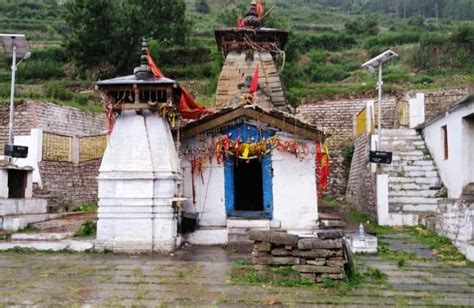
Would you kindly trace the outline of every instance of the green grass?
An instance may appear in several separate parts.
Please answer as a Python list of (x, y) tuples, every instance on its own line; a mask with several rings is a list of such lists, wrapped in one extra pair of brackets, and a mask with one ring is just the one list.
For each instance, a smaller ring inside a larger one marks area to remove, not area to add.
[(268, 284), (273, 286), (288, 287), (307, 287), (315, 284), (313, 280), (299, 278), (299, 273), (291, 267), (287, 266), (288, 267), (269, 268), (264, 271), (258, 271), (253, 268), (253, 266), (248, 264), (248, 262), (234, 261), (231, 266), (230, 271), (230, 279), (232, 283), (241, 284)]
[(97, 231), (97, 227), (96, 222), (91, 221), (87, 221), (83, 223), (83, 224), (80, 228), (80, 229), (75, 232), (74, 237), (80, 238), (87, 237), (91, 237), (95, 236)]
[(96, 213), (98, 209), (98, 205), (96, 204), (90, 203), (86, 203), (84, 204), (80, 204), (76, 206), (73, 210), (73, 212), (85, 212)]

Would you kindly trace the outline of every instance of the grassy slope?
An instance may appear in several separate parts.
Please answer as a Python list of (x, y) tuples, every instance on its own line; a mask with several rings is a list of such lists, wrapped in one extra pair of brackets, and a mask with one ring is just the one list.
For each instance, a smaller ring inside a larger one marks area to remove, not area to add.
[[(371, 49), (365, 46), (368, 38), (357, 38), (357, 46), (330, 51), (325, 51), (325, 59), (322, 64), (326, 73), (347, 73), (328, 81), (314, 81), (311, 77), (311, 71), (308, 67), (312, 60), (310, 50), (304, 49), (287, 69), (302, 72), (298, 75), (299, 85), (287, 85), (289, 97), (298, 99), (305, 96), (320, 98), (359, 95), (372, 95), (375, 85), (374, 76), (360, 68), (360, 64), (370, 57)], [(98, 103), (98, 98), (92, 94), (92, 81), (76, 80), (73, 64), (61, 59), (48, 64), (60, 68), (61, 72), (52, 71), (49, 75), (25, 80), (21, 78), (22, 69), (19, 69), (19, 85), (17, 91), (20, 97), (42, 98), (47, 97), (63, 104), (72, 104), (88, 110), (99, 110), (90, 103)], [(305, 6), (302, 0), (285, 1), (281, 0), (269, 0), (268, 3), (277, 5), (273, 17), (286, 24), (293, 37), (323, 33), (344, 32), (344, 23), (357, 17), (349, 15), (343, 11), (314, 4)], [(385, 70), (387, 81), (385, 87), (387, 91), (407, 90), (411, 88), (424, 89), (474, 83), (472, 72), (450, 70), (433, 72), (416, 71), (409, 65), (409, 61), (417, 47), (418, 43), (397, 45), (379, 46), (379, 48), (392, 47), (402, 56)], [(9, 12), (0, 11), (0, 24), (1, 32), (15, 32), (26, 33), (34, 55), (30, 62), (38, 61), (33, 57), (48, 47), (60, 46), (64, 24), (56, 7), (50, 0), (33, 10), (29, 18), (8, 16)], [(208, 15), (195, 12), (194, 0), (186, 0), (189, 18), (193, 20), (193, 39), (202, 42), (216, 52), (213, 37), (213, 29), (220, 24), (218, 16), (226, 9), (233, 8), (221, 0), (207, 0), (212, 10)], [(212, 105), (215, 79), (219, 70), (214, 69), (214, 78), (190, 74), (186, 70), (176, 78), (186, 83), (201, 101), (208, 105)], [(9, 67), (8, 60), (0, 57), (0, 97), (7, 97), (9, 93)], [(403, 23), (387, 15), (379, 15), (381, 36), (397, 30)], [(447, 37), (453, 26), (441, 27), (436, 32)], [(171, 63), (159, 63), (164, 70), (176, 71)], [(196, 66), (193, 72), (199, 72), (202, 67)], [(27, 65), (31, 70), (32, 63), (26, 63), (21, 66)], [(12, 1), (0, 0), (0, 4)], [(248, 3), (236, 0), (237, 3)]]

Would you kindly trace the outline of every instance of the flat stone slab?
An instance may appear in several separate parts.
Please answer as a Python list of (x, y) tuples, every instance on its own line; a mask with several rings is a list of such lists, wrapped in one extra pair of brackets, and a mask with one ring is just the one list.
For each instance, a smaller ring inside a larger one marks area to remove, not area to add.
[(253, 230), (249, 232), (249, 239), (254, 241), (267, 242), (278, 245), (286, 245), (296, 247), (298, 240), (298, 236), (296, 235), (286, 233), (282, 232), (268, 231), (263, 231)]
[(298, 249), (302, 250), (319, 249), (333, 249), (342, 248), (342, 240), (322, 240), (318, 238), (305, 238), (298, 240)]

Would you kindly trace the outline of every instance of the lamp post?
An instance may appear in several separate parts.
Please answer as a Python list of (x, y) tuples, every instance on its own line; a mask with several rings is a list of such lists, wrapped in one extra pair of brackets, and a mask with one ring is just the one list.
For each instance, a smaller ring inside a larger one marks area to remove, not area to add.
[(382, 139), (381, 120), (382, 114), (381, 110), (382, 104), (382, 86), (383, 88), (382, 70), (383, 64), (393, 59), (394, 58), (398, 57), (398, 54), (391, 50), (387, 50), (381, 54), (371, 59), (361, 66), (365, 68), (372, 72), (378, 67), (378, 80), (377, 84), (378, 92), (378, 139), (377, 150), (380, 151), (382, 150)]
[[(14, 110), (15, 83), (17, 66), (22, 60), (28, 59), (31, 55), (27, 47), (25, 35), (19, 34), (0, 34), (0, 38), (2, 42), (3, 49), (8, 56), (12, 57), (11, 76), (10, 106), (9, 115), (9, 121), (8, 142), (7, 147), (11, 148), (13, 145), (13, 132)], [(17, 58), (21, 61), (17, 64)]]

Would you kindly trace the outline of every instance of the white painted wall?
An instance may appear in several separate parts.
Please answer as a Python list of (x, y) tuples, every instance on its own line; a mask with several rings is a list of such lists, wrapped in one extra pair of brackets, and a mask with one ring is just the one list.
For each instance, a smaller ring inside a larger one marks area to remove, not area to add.
[[(304, 159), (296, 158), (294, 154), (273, 150), (272, 155), (273, 181), (273, 225), (280, 225), (282, 229), (298, 231), (302, 230), (316, 229), (316, 222), (318, 218), (315, 167), (314, 142), (307, 142), (311, 153)], [(218, 227), (227, 228), (227, 218), (225, 208), (225, 192), (224, 169), (223, 163), (217, 164), (215, 157), (211, 165), (207, 159), (203, 174), (204, 184), (197, 170), (194, 176), (196, 195), (196, 205), (192, 201), (192, 182), (189, 158), (183, 155), (181, 162), (182, 171), (184, 176), (184, 196), (189, 199), (183, 204), (186, 211), (199, 213), (199, 226), (204, 227)], [(191, 139), (183, 142), (183, 149), (190, 148), (195, 139)], [(285, 138), (280, 136), (281, 140)]]
[[(423, 129), (423, 133), (426, 143), (437, 166), (443, 183), (447, 187), (450, 198), (459, 198), (462, 192), (462, 187), (473, 180), (474, 169), (473, 156), (473, 149), (474, 137), (472, 127), (467, 127), (463, 122), (463, 118), (470, 114), (474, 113), (474, 102), (454, 111), (442, 118), (430, 124)], [(444, 160), (444, 149), (442, 131), (441, 127), (447, 124), (448, 138), (448, 159)]]
[(33, 167), (33, 177), (32, 179), (33, 183), (37, 183), (38, 187), (42, 189), (42, 182), (38, 164), (42, 159), (43, 129), (31, 129), (31, 135), (15, 136), (14, 139), (14, 145), (28, 146), (28, 154), (27, 158), (23, 159), (14, 159), (14, 163), (20, 167), (30, 166)]
[(199, 173), (196, 170), (194, 177), (196, 197), (196, 204), (193, 204), (192, 191), (192, 182), (191, 167), (190, 163), (186, 157), (182, 157), (181, 161), (182, 171), (184, 178), (184, 195), (188, 200), (184, 203), (186, 212), (195, 212), (199, 213), (199, 225), (203, 227), (221, 227), (225, 228), (227, 224), (227, 220), (225, 208), (224, 163), (218, 164), (214, 157), (211, 165), (207, 159), (205, 168), (203, 170), (203, 174), (204, 184)]
[(425, 94), (423, 93), (416, 93), (415, 97), (411, 98), (408, 100), (409, 108), (409, 127), (412, 128), (416, 127), (416, 126), (425, 122)]
[[(318, 216), (315, 165), (314, 142), (307, 142), (307, 145), (310, 150), (310, 154), (303, 159), (296, 158), (294, 154), (283, 152), (276, 150), (272, 151), (273, 183), (273, 201), (274, 211), (273, 220), (281, 222), (281, 228), (287, 230), (302, 231), (317, 228), (317, 222)], [(284, 137), (279, 137), (284, 141)]]

